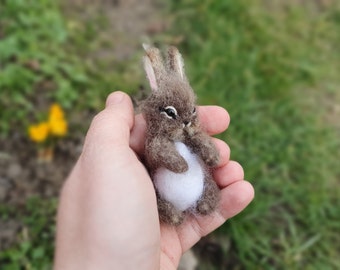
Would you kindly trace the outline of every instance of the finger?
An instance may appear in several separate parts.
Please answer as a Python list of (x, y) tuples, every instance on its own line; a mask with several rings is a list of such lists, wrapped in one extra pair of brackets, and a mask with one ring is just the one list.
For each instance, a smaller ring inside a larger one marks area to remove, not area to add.
[(85, 145), (90, 142), (94, 142), (101, 145), (112, 145), (110, 146), (127, 144), (128, 146), (130, 135), (130, 130), (134, 123), (133, 105), (129, 96), (122, 92), (118, 91), (109, 95), (106, 102), (106, 108), (94, 117), (86, 137)]
[(147, 125), (146, 127), (146, 122), (142, 114), (139, 114), (135, 116), (135, 123), (131, 131), (130, 142), (129, 141), (130, 146), (138, 155), (142, 155), (143, 152), (144, 154), (144, 148), (146, 136), (146, 131)]
[(210, 215), (206, 216), (193, 216), (186, 222), (178, 228), (179, 241), (180, 239), (183, 252), (187, 250), (200, 240), (200, 238), (205, 236), (220, 226), (228, 219), (234, 216), (240, 212), (251, 202), (254, 197), (254, 190), (252, 186), (249, 182), (243, 180), (235, 182), (222, 190), (221, 191), (221, 199), (220, 204), (218, 209)]
[(255, 194), (253, 186), (248, 182), (244, 180), (234, 182), (227, 187), (221, 190), (221, 201), (219, 209), (219, 213), (225, 220), (235, 216), (243, 210), (253, 199)]
[(230, 117), (227, 111), (223, 108), (219, 106), (200, 106), (198, 110), (198, 114), (202, 128), (202, 129), (210, 135), (215, 135), (221, 133), (226, 130), (229, 125), (230, 121)]
[(234, 161), (229, 161), (229, 162), (215, 170), (213, 174), (214, 178), (218, 185), (222, 188), (226, 187), (234, 182), (244, 179), (244, 172), (242, 167), (238, 162)]

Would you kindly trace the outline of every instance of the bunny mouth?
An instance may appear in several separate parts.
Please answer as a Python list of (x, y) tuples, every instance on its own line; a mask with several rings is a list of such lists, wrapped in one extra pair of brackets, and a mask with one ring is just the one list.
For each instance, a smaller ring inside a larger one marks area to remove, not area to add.
[(191, 121), (189, 122), (185, 122), (182, 124), (183, 128), (184, 135), (187, 136), (192, 136), (196, 133), (197, 129), (195, 129), (195, 127)]
[(191, 125), (191, 121), (184, 121), (184, 123), (182, 125), (183, 128), (189, 128)]

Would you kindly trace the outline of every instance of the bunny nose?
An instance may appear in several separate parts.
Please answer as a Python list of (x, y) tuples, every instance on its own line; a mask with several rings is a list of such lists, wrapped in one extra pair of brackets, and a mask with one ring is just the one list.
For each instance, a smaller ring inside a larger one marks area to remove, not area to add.
[(190, 127), (191, 123), (190, 121), (184, 121), (184, 125), (187, 127)]

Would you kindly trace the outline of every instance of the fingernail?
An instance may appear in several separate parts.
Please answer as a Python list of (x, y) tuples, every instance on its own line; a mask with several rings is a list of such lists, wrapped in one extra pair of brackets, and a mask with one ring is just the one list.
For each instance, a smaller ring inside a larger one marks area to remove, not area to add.
[(112, 105), (116, 105), (121, 103), (123, 100), (125, 96), (126, 95), (122, 92), (119, 91), (115, 92), (109, 95), (106, 102), (106, 106)]

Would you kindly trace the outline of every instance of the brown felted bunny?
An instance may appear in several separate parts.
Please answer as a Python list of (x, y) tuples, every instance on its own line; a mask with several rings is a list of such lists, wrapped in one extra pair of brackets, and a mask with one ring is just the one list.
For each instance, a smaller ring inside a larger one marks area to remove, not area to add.
[(210, 168), (216, 166), (219, 160), (219, 154), (210, 137), (201, 130), (197, 116), (195, 104), (196, 97), (184, 73), (184, 64), (181, 56), (176, 47), (170, 47), (167, 52), (167, 61), (165, 65), (159, 50), (157, 48), (144, 46), (146, 53), (144, 60), (144, 66), (152, 91), (151, 95), (144, 101), (141, 108), (147, 123), (147, 131), (145, 147), (145, 160), (156, 190), (160, 220), (173, 225), (180, 225), (187, 213), (197, 213), (204, 215), (211, 213), (216, 207), (219, 200), (219, 189), (211, 175)]

